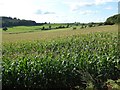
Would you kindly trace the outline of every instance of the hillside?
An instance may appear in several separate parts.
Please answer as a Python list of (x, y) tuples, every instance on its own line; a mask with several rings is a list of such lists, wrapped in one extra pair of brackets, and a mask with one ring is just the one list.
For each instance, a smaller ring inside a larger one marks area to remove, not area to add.
[(5, 17), (4, 15), (4, 17), (0, 17), (1, 18), (2, 18), (2, 21), (0, 23), (2, 23), (2, 27), (6, 27), (17, 26), (31, 26), (45, 24), (43, 23), (37, 23), (34, 21), (30, 20), (26, 20), (22, 19), (22, 20), (15, 18), (9, 17)]
[(120, 14), (118, 14), (113, 16), (112, 16), (108, 18), (107, 19), (105, 22), (105, 24), (116, 24), (120, 23)]

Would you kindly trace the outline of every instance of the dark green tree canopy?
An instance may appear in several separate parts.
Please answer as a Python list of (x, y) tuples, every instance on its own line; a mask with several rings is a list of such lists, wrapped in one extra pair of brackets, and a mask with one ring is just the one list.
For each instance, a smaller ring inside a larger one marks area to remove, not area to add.
[(26, 20), (22, 19), (23, 20), (18, 19), (15, 17), (16, 18), (7, 17), (3, 16), (5, 17), (1, 17), (0, 18), (2, 18), (2, 27), (6, 27), (19, 26), (29, 26), (40, 25), (47, 24), (45, 23), (37, 23), (34, 21), (30, 20)]
[(112, 16), (108, 18), (107, 19), (105, 22), (105, 24), (109, 25), (116, 24), (120, 23), (120, 14), (119, 14)]

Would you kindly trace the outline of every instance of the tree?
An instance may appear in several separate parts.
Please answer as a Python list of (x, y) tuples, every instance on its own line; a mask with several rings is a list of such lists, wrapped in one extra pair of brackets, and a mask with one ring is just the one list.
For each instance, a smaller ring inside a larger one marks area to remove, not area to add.
[(85, 27), (82, 25), (81, 28), (82, 29)]
[(51, 30), (51, 26), (49, 26), (50, 31)]
[(13, 19), (17, 19), (15, 16)]
[(66, 28), (69, 28), (69, 24), (67, 24)]
[(24, 26), (22, 25), (27, 26), (33, 26), (38, 24), (34, 21), (30, 20), (22, 20), (15, 18), (7, 17), (0, 17), (1, 18), (2, 18), (2, 27), (6, 27), (19, 26)]
[(87, 26), (91, 27), (94, 25), (90, 24)]
[(120, 23), (120, 14), (118, 14), (113, 16), (112, 16), (106, 19), (105, 23), (103, 24), (108, 25), (112, 25)]
[(85, 25), (85, 29), (87, 26), (88, 25)]
[(99, 23), (98, 26), (102, 26), (103, 24), (104, 23)]
[(108, 21), (103, 24), (105, 25), (114, 25), (115, 23)]
[(7, 31), (8, 30), (7, 27), (3, 27), (2, 30)]
[(73, 27), (73, 30), (77, 29), (75, 28), (77, 27)]
[(45, 30), (45, 29), (44, 25), (41, 30)]
[(46, 24), (47, 24), (47, 22), (43, 23)]

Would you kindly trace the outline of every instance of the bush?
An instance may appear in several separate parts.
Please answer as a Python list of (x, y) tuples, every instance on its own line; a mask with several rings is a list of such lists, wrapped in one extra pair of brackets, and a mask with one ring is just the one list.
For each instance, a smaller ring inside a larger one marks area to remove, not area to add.
[(87, 28), (87, 25), (85, 25), (85, 28)]
[(7, 27), (3, 27), (2, 30), (7, 31), (8, 30)]
[(105, 22), (104, 25), (114, 25), (116, 23), (109, 22)]
[(68, 27), (71, 25), (67, 24), (66, 28), (70, 28)]
[(51, 30), (51, 26), (49, 26), (50, 31)]
[(91, 27), (94, 25), (90, 24), (87, 26)]
[(98, 26), (100, 26), (104, 25), (104, 23), (99, 23)]
[(77, 27), (73, 27), (73, 30), (77, 29), (75, 28)]
[(45, 29), (44, 25), (41, 30), (45, 30)]
[(81, 28), (82, 29), (85, 27), (82, 25)]
[(60, 26), (57, 28), (65, 28), (65, 26)]

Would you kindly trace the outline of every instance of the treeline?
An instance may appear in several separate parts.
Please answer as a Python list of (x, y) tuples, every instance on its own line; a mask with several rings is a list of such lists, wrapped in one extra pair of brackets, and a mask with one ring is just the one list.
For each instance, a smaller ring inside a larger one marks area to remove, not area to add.
[(42, 30), (47, 30), (60, 29), (72, 27), (68, 24), (64, 25), (61, 24), (60, 26), (52, 27), (52, 25), (48, 25), (50, 26), (48, 27), (43, 26), (41, 29)]
[(106, 19), (108, 20), (105, 21), (105, 25), (111, 25), (120, 23), (120, 14), (118, 14), (113, 16), (112, 16)]
[(26, 20), (22, 19), (22, 20), (16, 18), (8, 17), (0, 17), (1, 18), (0, 23), (1, 24), (2, 24), (0, 27), (6, 27), (19, 26), (29, 26), (42, 25), (46, 23), (37, 23), (34, 21), (30, 20)]
[[(32, 26), (41, 25), (48, 24), (46, 22), (44, 23), (36, 23), (35, 21), (29, 20), (25, 20), (23, 19), (21, 20), (17, 18), (7, 17), (3, 16), (5, 17), (0, 17), (0, 28), (5, 27), (21, 26)], [(95, 26), (108, 25), (112, 25), (120, 23), (120, 14), (118, 14), (113, 16), (112, 16), (106, 19), (107, 20), (103, 23), (98, 23), (90, 22), (92, 23), (87, 23), (88, 26), (89, 24), (89, 27)], [(74, 22), (76, 23), (65, 23), (69, 26), (63, 27), (65, 26), (56, 27), (56, 29), (60, 28), (64, 28), (68, 27), (66, 28), (73, 26), (85, 25), (83, 24), (85, 23)], [(45, 29), (46, 30), (45, 26), (44, 28), (43, 26), (43, 31)], [(49, 27), (50, 29), (52, 28), (50, 27)]]

